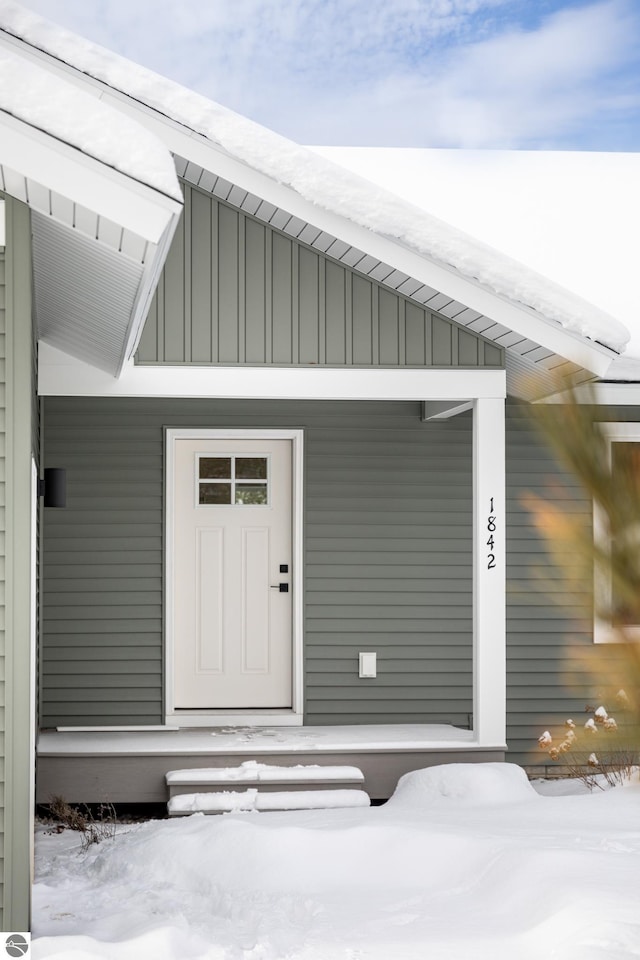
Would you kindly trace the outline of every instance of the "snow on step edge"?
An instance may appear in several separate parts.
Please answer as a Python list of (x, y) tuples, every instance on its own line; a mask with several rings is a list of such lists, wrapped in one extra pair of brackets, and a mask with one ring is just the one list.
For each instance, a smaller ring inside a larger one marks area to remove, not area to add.
[(197, 783), (201, 784), (252, 781), (295, 783), (320, 780), (327, 781), (341, 781), (364, 782), (364, 776), (361, 770), (354, 766), (332, 766), (310, 765), (283, 766), (263, 764), (255, 761), (246, 761), (237, 767), (217, 768), (201, 768), (173, 770), (166, 773), (166, 784), (171, 785)]
[(177, 815), (193, 813), (237, 812), (339, 808), (346, 807), (362, 807), (371, 805), (369, 795), (363, 790), (283, 791), (264, 794), (255, 789), (249, 789), (243, 792), (199, 793), (181, 795), (171, 799), (168, 804), (169, 815)]

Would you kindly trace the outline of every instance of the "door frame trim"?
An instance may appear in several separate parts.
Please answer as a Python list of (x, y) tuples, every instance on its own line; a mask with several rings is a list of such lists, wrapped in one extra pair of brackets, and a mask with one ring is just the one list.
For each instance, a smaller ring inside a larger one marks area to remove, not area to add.
[[(186, 727), (211, 727), (225, 725), (266, 725), (270, 726), (301, 725), (303, 720), (303, 484), (304, 431), (300, 429), (257, 429), (175, 428), (165, 427), (165, 484), (164, 619), (164, 651), (165, 725)], [(174, 474), (176, 442), (182, 439), (227, 440), (291, 440), (292, 447), (292, 709), (274, 709), (233, 711), (228, 709), (181, 711), (175, 711), (173, 665), (175, 653), (173, 535), (174, 503)]]

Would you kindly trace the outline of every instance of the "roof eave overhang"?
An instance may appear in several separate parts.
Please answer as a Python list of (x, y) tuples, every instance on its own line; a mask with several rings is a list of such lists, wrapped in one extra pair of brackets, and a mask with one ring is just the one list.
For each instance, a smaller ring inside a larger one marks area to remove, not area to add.
[[(0, 168), (3, 174), (0, 186), (6, 193), (25, 203), (69, 235), (81, 240), (94, 253), (101, 250), (113, 260), (114, 253), (129, 265), (137, 261), (139, 280), (119, 324), (117, 347), (111, 345), (101, 361), (99, 344), (91, 345), (97, 356), (96, 365), (117, 378), (137, 345), (146, 316), (148, 306), (163, 265), (182, 210), (181, 203), (38, 128), (4, 111), (0, 111)], [(75, 288), (80, 299), (83, 285), (90, 279), (80, 274), (73, 262), (66, 262), (57, 268), (66, 272), (65, 287), (71, 297)], [(99, 228), (91, 234), (84, 224), (88, 222), (108, 225), (109, 242), (104, 244)], [(48, 318), (49, 336), (55, 344), (56, 316)], [(86, 358), (80, 329), (78, 344), (78, 358)], [(36, 275), (36, 303), (38, 295)]]
[(107, 164), (0, 109), (2, 136), (0, 140), (0, 161), (36, 183), (93, 211), (155, 244), (159, 243), (171, 215), (179, 214), (182, 206), (178, 201), (115, 169)]

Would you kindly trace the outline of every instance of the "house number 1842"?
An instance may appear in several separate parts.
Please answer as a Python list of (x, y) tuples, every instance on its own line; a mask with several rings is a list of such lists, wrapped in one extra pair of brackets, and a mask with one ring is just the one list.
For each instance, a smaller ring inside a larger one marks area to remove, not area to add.
[(494, 551), (495, 544), (494, 535), (496, 528), (496, 517), (494, 513), (494, 499), (493, 496), (490, 500), (490, 509), (487, 521), (487, 530), (489, 534), (487, 545), (489, 548), (487, 569), (494, 569), (496, 566), (496, 559)]

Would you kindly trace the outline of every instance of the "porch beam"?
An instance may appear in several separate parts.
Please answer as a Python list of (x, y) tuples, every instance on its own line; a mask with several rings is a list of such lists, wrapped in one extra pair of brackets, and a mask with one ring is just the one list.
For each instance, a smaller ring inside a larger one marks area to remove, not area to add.
[(438, 400), (463, 402), (477, 398), (504, 397), (506, 393), (506, 374), (504, 370), (403, 368), (389, 369), (295, 367), (197, 366), (144, 365), (126, 364), (119, 380), (41, 341), (39, 348), (39, 394), (45, 396), (159, 397), (229, 399), (392, 400)]
[(503, 399), (482, 398), (475, 401), (473, 411), (473, 659), (474, 739), (479, 746), (504, 746), (506, 742), (506, 584), (505, 530), (506, 522), (505, 499), (505, 405)]

